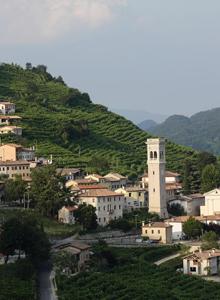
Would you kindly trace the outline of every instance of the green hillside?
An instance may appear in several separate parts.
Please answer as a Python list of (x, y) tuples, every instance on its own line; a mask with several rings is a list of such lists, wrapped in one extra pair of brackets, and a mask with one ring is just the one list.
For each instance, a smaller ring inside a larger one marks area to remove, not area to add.
[[(43, 66), (31, 67), (27, 70), (15, 65), (2, 64), (0, 67), (0, 98), (5, 99), (10, 99), (16, 103), (16, 115), (22, 116), (23, 137), (19, 139), (11, 136), (5, 136), (2, 141), (12, 141), (22, 143), (25, 145), (36, 145), (37, 156), (44, 156), (48, 157), (51, 153), (55, 161), (61, 166), (76, 166), (87, 167), (92, 165), (91, 161), (107, 161), (110, 169), (126, 174), (133, 175), (142, 173), (146, 167), (146, 147), (144, 143), (149, 136), (147, 133), (141, 130), (131, 122), (120, 116), (111, 112), (104, 106), (93, 104), (90, 99), (88, 94), (82, 93), (76, 89), (67, 87), (61, 78), (55, 78), (50, 75)], [(181, 171), (183, 166), (183, 161), (186, 157), (190, 157), (195, 161), (197, 154), (189, 148), (167, 143), (167, 154), (168, 168), (175, 171)]]
[(194, 115), (189, 118), (181, 115), (176, 115), (169, 117), (166, 121), (150, 130), (153, 134), (166, 137), (177, 143), (195, 148), (196, 149), (204, 151), (208, 151), (220, 155), (220, 108), (216, 108), (211, 110), (200, 112)]

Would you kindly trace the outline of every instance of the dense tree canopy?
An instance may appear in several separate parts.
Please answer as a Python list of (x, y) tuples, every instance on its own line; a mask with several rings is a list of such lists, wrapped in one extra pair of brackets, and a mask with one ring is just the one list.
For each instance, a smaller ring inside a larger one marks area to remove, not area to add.
[(192, 217), (190, 217), (183, 225), (183, 231), (185, 235), (189, 238), (196, 238), (200, 236), (202, 232), (202, 225), (199, 221)]
[(56, 173), (56, 168), (53, 166), (44, 166), (46, 167), (36, 168), (32, 173), (31, 192), (31, 196), (33, 200), (33, 204), (36, 209), (43, 215), (51, 217), (55, 216), (60, 208), (65, 204), (65, 200), (67, 201), (69, 197), (68, 191), (65, 187), (64, 180), (60, 175)]
[(82, 205), (81, 203), (76, 211), (74, 211), (74, 215), (76, 222), (83, 226), (83, 230), (92, 230), (97, 228), (97, 221), (96, 208), (91, 205), (88, 205), (84, 203)]

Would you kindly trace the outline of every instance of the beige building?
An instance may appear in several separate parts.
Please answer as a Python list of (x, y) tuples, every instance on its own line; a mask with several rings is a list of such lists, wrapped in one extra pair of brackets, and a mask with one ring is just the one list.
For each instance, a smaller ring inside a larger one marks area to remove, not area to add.
[(203, 276), (212, 275), (218, 274), (219, 270), (220, 260), (220, 250), (215, 249), (211, 249), (213, 250), (201, 251), (202, 250), (193, 253), (183, 258), (183, 268), (184, 274), (197, 275)]
[(109, 189), (114, 191), (115, 190), (127, 186), (128, 178), (120, 174), (116, 173), (108, 173), (107, 175), (103, 176), (102, 176), (98, 174), (92, 174), (85, 176), (85, 179), (95, 180), (95, 181), (104, 185)]
[(200, 207), (200, 214), (203, 216), (208, 216), (218, 214), (219, 216), (220, 212), (220, 189), (218, 188), (215, 189), (204, 194), (205, 198), (205, 205)]
[(9, 178), (12, 179), (16, 177), (17, 175), (21, 176), (23, 180), (27, 181), (31, 180), (30, 167), (30, 163), (26, 161), (0, 161), (0, 174), (3, 174), (8, 175)]
[(79, 208), (76, 206), (63, 206), (58, 212), (58, 221), (65, 224), (75, 224), (74, 211), (75, 211)]
[(157, 213), (160, 217), (164, 218), (168, 217), (167, 206), (166, 196), (165, 175), (165, 139), (159, 138), (153, 139), (148, 139), (146, 145), (147, 143), (148, 159), (148, 183), (149, 205), (149, 212)]
[(168, 244), (172, 243), (172, 226), (164, 222), (153, 222), (146, 224), (145, 225), (143, 221), (142, 226), (142, 237), (146, 237), (150, 239), (150, 240), (154, 240), (164, 244)]
[(1, 146), (0, 147), (0, 161), (15, 161), (20, 160), (33, 161), (35, 158), (35, 151), (32, 149), (27, 148), (23, 148), (21, 145), (15, 144), (6, 144)]
[(133, 186), (135, 187), (120, 188), (115, 191), (116, 193), (120, 193), (124, 195), (124, 204), (123, 209), (127, 211), (131, 211), (136, 209), (147, 208), (148, 206), (148, 192), (144, 189), (137, 186)]
[(98, 224), (102, 226), (106, 226), (111, 220), (115, 220), (123, 216), (124, 195), (107, 189), (91, 189), (80, 195), (79, 196), (79, 203), (86, 203), (87, 205), (91, 205), (95, 207), (96, 209), (97, 220)]
[(22, 129), (21, 127), (13, 126), (9, 126), (11, 125), (7, 126), (0, 127), (0, 134), (14, 134), (20, 136), (22, 135)]
[(8, 114), (15, 113), (15, 104), (7, 101), (8, 102), (2, 101), (0, 103), (0, 114), (6, 115)]
[(70, 254), (76, 257), (76, 261), (77, 263), (75, 272), (79, 272), (85, 269), (85, 267), (88, 262), (90, 258), (90, 246), (76, 240), (70, 243), (60, 245), (55, 247), (55, 252), (62, 251)]

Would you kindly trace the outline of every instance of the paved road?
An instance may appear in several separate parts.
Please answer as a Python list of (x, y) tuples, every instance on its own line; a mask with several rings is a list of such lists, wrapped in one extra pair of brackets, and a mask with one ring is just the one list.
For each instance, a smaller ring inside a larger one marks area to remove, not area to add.
[(180, 253), (178, 253), (173, 255), (172, 255), (164, 258), (155, 262), (154, 264), (159, 265), (161, 265), (163, 263), (178, 257), (180, 256)]
[(41, 268), (39, 274), (39, 288), (40, 300), (57, 300), (53, 286), (53, 284), (51, 278), (52, 267), (51, 266), (49, 263), (44, 263)]

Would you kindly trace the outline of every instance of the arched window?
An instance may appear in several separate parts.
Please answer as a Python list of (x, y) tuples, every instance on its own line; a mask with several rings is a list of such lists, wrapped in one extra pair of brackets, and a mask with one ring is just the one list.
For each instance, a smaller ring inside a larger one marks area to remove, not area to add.
[(151, 150), (150, 154), (150, 158), (153, 159), (153, 152)]
[(157, 159), (157, 153), (158, 152), (154, 151), (154, 159)]

